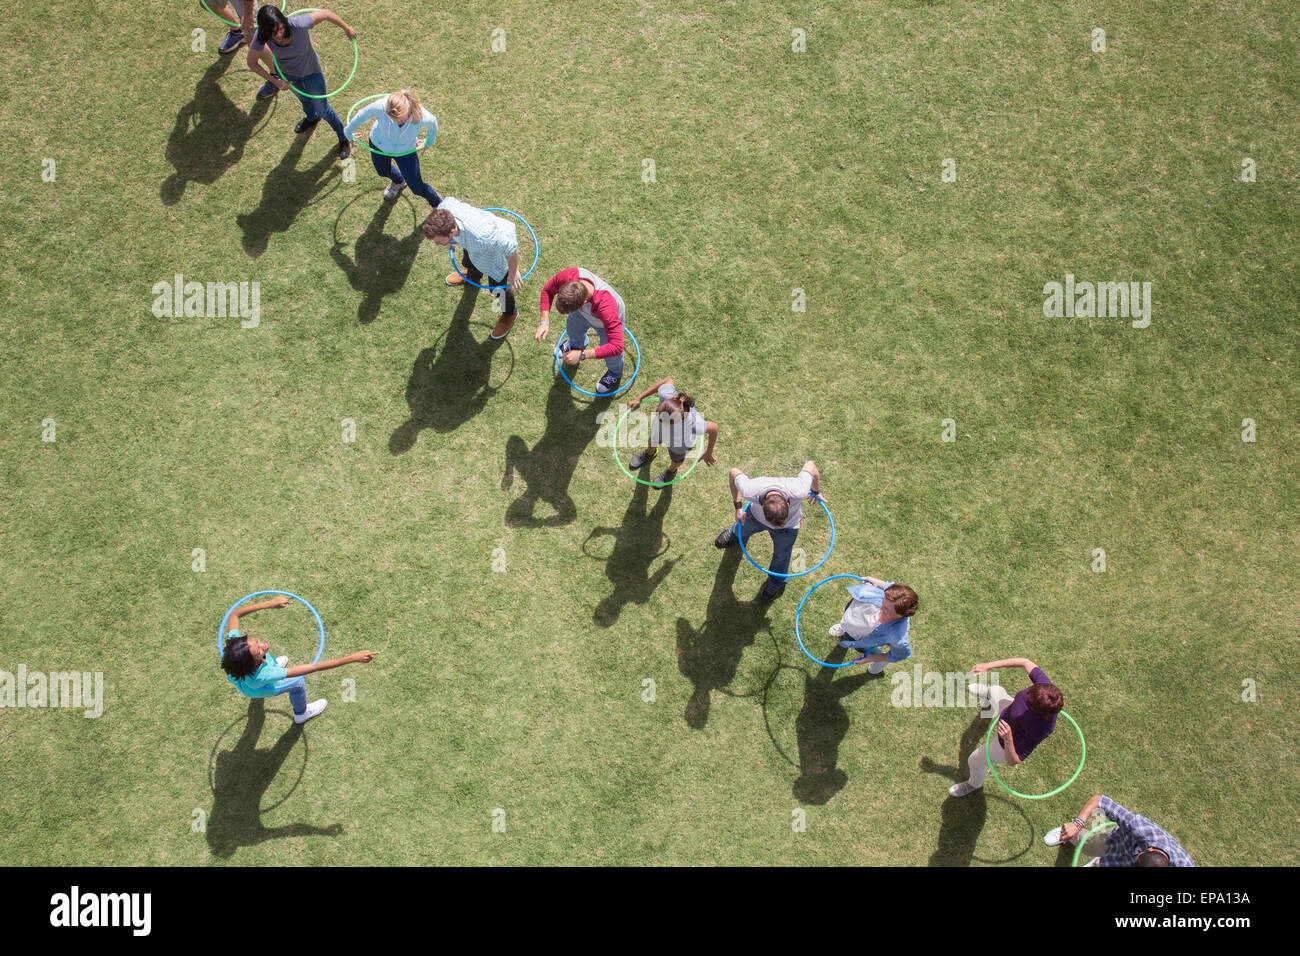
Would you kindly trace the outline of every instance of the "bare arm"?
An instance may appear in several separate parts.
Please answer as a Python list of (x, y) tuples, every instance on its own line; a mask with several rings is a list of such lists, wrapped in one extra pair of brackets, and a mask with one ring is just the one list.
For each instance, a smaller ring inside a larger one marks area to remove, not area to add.
[(636, 398), (629, 401), (628, 407), (634, 409), (638, 407), (649, 395), (656, 392), (659, 388), (665, 384), (673, 384), (671, 378), (664, 378), (642, 391)]
[(806, 471), (810, 473), (812, 477), (811, 494), (821, 498), (820, 485), (820, 474), (814, 462), (810, 460), (805, 462), (800, 471)]
[(278, 595), (272, 599), (252, 605), (247, 605), (232, 611), (229, 617), (227, 630), (240, 630), (239, 624), (241, 616), (265, 609), (286, 607), (289, 603), (289, 598), (282, 595)]
[(706, 465), (711, 466), (717, 462), (713, 453), (715, 448), (719, 430), (717, 424), (712, 422), (706, 422), (707, 445), (702, 457)]
[(355, 39), (356, 35), (356, 31), (347, 24), (337, 15), (328, 9), (321, 9), (310, 14), (315, 25), (321, 22), (331, 22), (341, 27), (349, 39)]
[(1038, 666), (1033, 661), (1023, 658), (1013, 658), (978, 664), (971, 669), (972, 673), (978, 674), (1004, 667), (1010, 667), (1014, 666), (1023, 668), (1027, 675)]
[(378, 652), (366, 651), (361, 651), (346, 657), (305, 665), (289, 668), (286, 673), (286, 680), (325, 670), (332, 669), (353, 663), (366, 663), (373, 659)]

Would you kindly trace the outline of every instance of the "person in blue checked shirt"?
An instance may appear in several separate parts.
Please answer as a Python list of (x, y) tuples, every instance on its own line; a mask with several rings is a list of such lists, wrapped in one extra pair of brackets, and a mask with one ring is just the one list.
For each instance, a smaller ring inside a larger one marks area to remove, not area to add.
[(1067, 840), (1076, 846), (1088, 828), (1086, 821), (1099, 810), (1117, 826), (1092, 834), (1082, 851), (1096, 858), (1088, 866), (1115, 867), (1191, 867), (1195, 865), (1185, 849), (1165, 831), (1146, 817), (1133, 813), (1104, 795), (1093, 795), (1074, 819), (1046, 834), (1043, 841), (1049, 846), (1058, 846)]
[[(517, 317), (514, 293), (522, 287), (518, 264), (518, 244), (514, 222), (447, 196), (422, 224), (423, 236), (441, 246), (461, 246), (464, 277), (458, 271), (448, 275), (445, 281), (448, 286), (464, 285), (466, 280), (491, 286), (506, 286), (492, 292), (500, 305), (502, 316), (491, 333), (491, 339), (502, 340), (510, 331)], [(484, 274), (489, 277), (489, 282), (482, 283)]]
[(863, 652), (862, 660), (868, 661), (868, 671), (873, 674), (881, 674), (886, 665), (908, 659), (912, 654), (909, 638), (910, 618), (918, 608), (918, 597), (911, 587), (870, 577), (862, 577), (862, 584), (846, 587), (851, 599), (846, 605), (841, 621), (830, 628), (829, 636), (848, 639), (839, 641), (839, 647)]

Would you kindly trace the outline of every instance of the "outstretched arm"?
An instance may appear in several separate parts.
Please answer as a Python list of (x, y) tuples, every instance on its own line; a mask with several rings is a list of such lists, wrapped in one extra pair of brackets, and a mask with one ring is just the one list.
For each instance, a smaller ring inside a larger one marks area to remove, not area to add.
[(230, 613), (227, 630), (240, 630), (239, 623), (242, 615), (265, 609), (286, 607), (290, 603), (290, 599), (282, 595), (277, 595), (270, 600), (238, 608)]
[(305, 665), (296, 666), (287, 670), (286, 678), (294, 678), (320, 671), (337, 668), (352, 663), (366, 663), (372, 660), (378, 652), (373, 652), (368, 650), (355, 653), (346, 657)]
[(355, 30), (329, 9), (320, 9), (310, 14), (314, 24), (327, 21), (335, 24), (341, 27), (349, 39), (355, 39), (357, 34)]
[(1023, 658), (1013, 658), (978, 664), (971, 668), (971, 673), (980, 674), (990, 670), (995, 670), (1002, 667), (1010, 667), (1014, 666), (1023, 668), (1027, 675), (1038, 666), (1033, 661)]

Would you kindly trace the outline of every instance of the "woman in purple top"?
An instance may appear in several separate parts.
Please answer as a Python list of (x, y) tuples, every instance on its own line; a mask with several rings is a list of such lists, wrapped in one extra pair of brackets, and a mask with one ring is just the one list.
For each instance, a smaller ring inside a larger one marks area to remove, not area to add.
[[(971, 669), (975, 675), (1003, 667), (1022, 667), (1033, 683), (1013, 698), (999, 685), (970, 684), (970, 691), (989, 703), (991, 712), (999, 715), (997, 731), (990, 755), (993, 762), (1014, 766), (1024, 761), (1029, 755), (1056, 727), (1056, 714), (1063, 708), (1063, 696), (1044, 672), (1028, 659), (1016, 658), (978, 664)], [(988, 771), (985, 745), (981, 744), (968, 760), (970, 780), (950, 786), (949, 794), (954, 797), (965, 796), (982, 787)]]

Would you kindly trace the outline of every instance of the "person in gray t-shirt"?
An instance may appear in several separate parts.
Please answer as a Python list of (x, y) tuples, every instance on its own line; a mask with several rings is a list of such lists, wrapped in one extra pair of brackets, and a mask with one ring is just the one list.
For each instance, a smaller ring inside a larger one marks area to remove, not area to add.
[[(736, 521), (716, 537), (715, 544), (720, 549), (737, 544), (736, 527), (740, 524), (742, 537), (747, 541), (756, 533), (765, 531), (772, 535), (774, 551), (769, 571), (781, 576), (788, 573), (791, 556), (802, 518), (802, 501), (810, 496), (825, 500), (820, 490), (820, 476), (814, 461), (805, 462), (799, 474), (792, 478), (759, 477), (751, 479), (735, 468), (730, 469), (729, 481)], [(771, 600), (779, 596), (785, 588), (785, 579), (771, 574), (761, 593), (762, 599)]]
[(311, 43), (309, 32), (318, 22), (326, 21), (339, 25), (350, 39), (355, 39), (357, 32), (330, 10), (322, 9), (289, 17), (269, 3), (258, 9), (256, 37), (249, 43), (248, 68), (281, 89), (293, 89), (301, 102), (305, 116), (295, 127), (295, 133), (309, 132), (323, 118), (339, 137), (339, 159), (349, 158), (351, 151), (351, 142), (345, 134), (343, 123), (324, 96), (327, 90), (319, 57)]
[(714, 453), (718, 432), (717, 424), (705, 420), (697, 409), (693, 398), (678, 391), (670, 378), (665, 378), (654, 384), (628, 403), (628, 408), (634, 412), (650, 394), (657, 393), (658, 404), (651, 418), (648, 445), (630, 460), (629, 469), (634, 471), (644, 466), (656, 455), (659, 445), (667, 445), (670, 459), (668, 468), (654, 479), (653, 487), (662, 488), (676, 479), (678, 469), (695, 446), (701, 436), (707, 435), (707, 446), (700, 456), (707, 465), (711, 466), (716, 463)]

